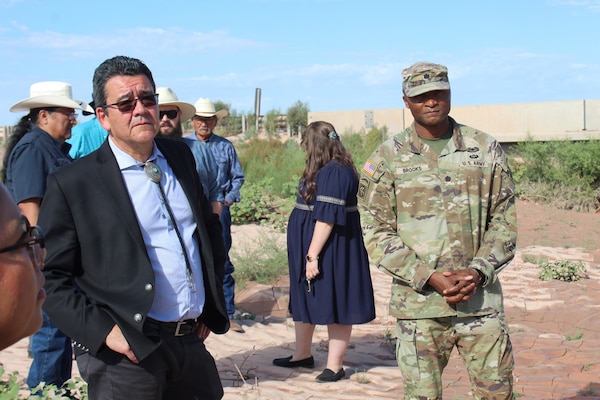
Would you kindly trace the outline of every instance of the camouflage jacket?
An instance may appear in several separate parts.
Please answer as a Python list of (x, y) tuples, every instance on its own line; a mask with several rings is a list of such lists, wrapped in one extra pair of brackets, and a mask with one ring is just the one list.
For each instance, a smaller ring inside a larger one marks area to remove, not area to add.
[[(395, 318), (406, 319), (484, 315), (503, 310), (502, 290), (497, 275), (514, 257), (517, 235), (514, 184), (506, 156), (498, 142), (490, 136), (467, 126), (458, 124), (452, 118), (453, 135), (439, 155), (418, 137), (413, 125), (385, 142), (370, 156), (362, 170), (358, 194), (359, 205), (366, 247), (372, 264), (393, 277), (390, 312)], [(468, 302), (450, 305), (427, 282), (434, 271), (475, 268), (484, 274), (483, 285)]]

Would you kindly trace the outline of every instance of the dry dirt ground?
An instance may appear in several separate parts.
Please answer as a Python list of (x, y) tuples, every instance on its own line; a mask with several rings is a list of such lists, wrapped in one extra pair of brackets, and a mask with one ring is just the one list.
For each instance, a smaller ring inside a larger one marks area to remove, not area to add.
[[(519, 201), (517, 205), (519, 230), (518, 251), (514, 261), (500, 274), (515, 357), (515, 392), (518, 398), (542, 400), (557, 399), (581, 400), (600, 399), (600, 321), (599, 317), (600, 267), (600, 214), (582, 214)], [(333, 399), (354, 400), (403, 398), (402, 378), (393, 355), (394, 320), (388, 314), (390, 278), (373, 267), (372, 273), (376, 302), (377, 318), (370, 323), (354, 327), (351, 343), (345, 362), (346, 379), (330, 384), (317, 384), (313, 378), (324, 368), (327, 351), (327, 332), (325, 327), (316, 327), (313, 352), (316, 362), (315, 369), (290, 370), (273, 366), (271, 359), (290, 355), (294, 347), (293, 324), (287, 316), (287, 280), (284, 276), (274, 285), (248, 284), (235, 295), (238, 309), (256, 314), (255, 320), (239, 320), (246, 330), (243, 334), (232, 332), (222, 335), (211, 335), (207, 340), (207, 346), (215, 358), (225, 390), (225, 399)], [(587, 275), (578, 282), (542, 281), (538, 278), (539, 266), (527, 261), (533, 258), (580, 261), (586, 263)], [(444, 399), (471, 399), (469, 382), (461, 360), (455, 352), (444, 374)], [(8, 371), (16, 370), (25, 378), (30, 362), (26, 355), (27, 338), (0, 352), (0, 360)], [(234, 248), (242, 249), (256, 243), (261, 236), (273, 235), (284, 243), (284, 235), (255, 225), (233, 226)], [(74, 363), (74, 376), (78, 370)]]
[(558, 210), (551, 207), (530, 202), (517, 201), (518, 239), (518, 248), (524, 248), (534, 245), (550, 247), (560, 247), (569, 248), (580, 247), (587, 251), (600, 251), (600, 213), (593, 214), (564, 210)]

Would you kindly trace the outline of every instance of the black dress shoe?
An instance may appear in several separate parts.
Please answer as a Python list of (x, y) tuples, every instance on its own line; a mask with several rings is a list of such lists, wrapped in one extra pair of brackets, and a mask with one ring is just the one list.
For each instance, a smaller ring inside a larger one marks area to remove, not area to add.
[(272, 362), (274, 365), (287, 368), (294, 368), (299, 367), (314, 368), (314, 360), (313, 356), (301, 360), (291, 361), (294, 356), (288, 356), (290, 357), (280, 358), (274, 359)]
[(326, 368), (322, 373), (315, 378), (317, 382), (335, 382), (341, 379), (345, 376), (345, 373), (343, 368), (335, 374), (331, 369)]

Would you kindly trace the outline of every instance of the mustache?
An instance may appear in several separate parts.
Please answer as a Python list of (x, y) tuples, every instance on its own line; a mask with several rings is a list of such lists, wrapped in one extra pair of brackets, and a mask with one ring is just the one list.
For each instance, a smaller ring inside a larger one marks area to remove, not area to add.
[(131, 121), (131, 125), (136, 125), (148, 123), (153, 124), (156, 122), (149, 116), (142, 115), (137, 117)]

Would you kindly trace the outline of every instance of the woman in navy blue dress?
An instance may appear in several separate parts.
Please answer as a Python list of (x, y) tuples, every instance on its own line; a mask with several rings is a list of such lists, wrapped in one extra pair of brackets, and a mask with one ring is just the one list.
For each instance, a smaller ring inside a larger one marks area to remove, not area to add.
[(350, 155), (341, 142), (338, 134), (330, 123), (319, 121), (310, 124), (304, 132), (301, 144), (307, 155), (305, 170), (299, 184), (297, 202), (289, 218), (287, 238), (290, 281), (290, 297), (289, 310), (295, 323), (296, 349), (292, 356), (273, 360), (273, 364), (284, 367), (314, 367), (314, 359), (311, 352), (312, 338), (316, 325), (327, 325), (329, 338), (327, 368), (315, 379), (320, 382), (334, 382), (344, 377), (343, 360), (350, 340), (352, 325), (366, 323), (376, 318), (372, 284), (367, 253), (364, 246), (357, 204), (358, 176)]

